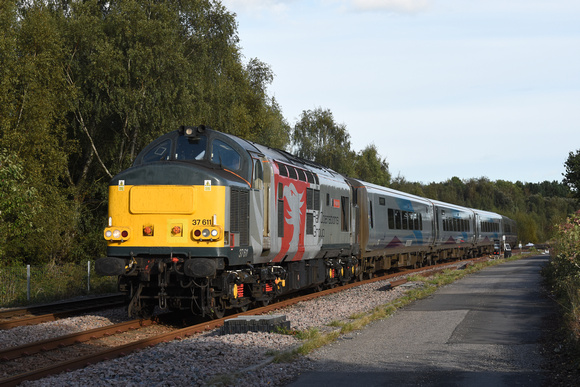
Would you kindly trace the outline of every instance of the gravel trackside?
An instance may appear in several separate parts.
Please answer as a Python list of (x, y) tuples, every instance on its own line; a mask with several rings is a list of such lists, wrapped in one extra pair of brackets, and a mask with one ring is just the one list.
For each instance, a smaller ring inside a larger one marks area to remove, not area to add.
[[(271, 386), (282, 385), (295, 378), (302, 372), (311, 368), (312, 364), (308, 358), (301, 357), (289, 363), (272, 363), (273, 353), (289, 351), (302, 343), (295, 336), (270, 333), (253, 333), (220, 335), (219, 329), (181, 340), (160, 344), (152, 348), (135, 352), (124, 357), (91, 365), (82, 369), (34, 381), (24, 382), (22, 386), (54, 386), (58, 385), (79, 386)], [(336, 328), (326, 325), (335, 320), (346, 320), (355, 313), (371, 310), (377, 306), (386, 304), (400, 297), (410, 288), (422, 286), (422, 283), (410, 282), (402, 286), (389, 289), (389, 281), (383, 280), (294, 305), (274, 313), (285, 315), (293, 330), (305, 330), (313, 327), (326, 332)], [(62, 320), (19, 330), (12, 334), (8, 331), (0, 333), (0, 342), (18, 340), (25, 336), (34, 336), (37, 341), (42, 334), (49, 336), (63, 332), (54, 326), (65, 325), (64, 333), (68, 333), (73, 329), (86, 329), (101, 325), (109, 319), (111, 323), (121, 320), (117, 310), (108, 318), (102, 314)]]

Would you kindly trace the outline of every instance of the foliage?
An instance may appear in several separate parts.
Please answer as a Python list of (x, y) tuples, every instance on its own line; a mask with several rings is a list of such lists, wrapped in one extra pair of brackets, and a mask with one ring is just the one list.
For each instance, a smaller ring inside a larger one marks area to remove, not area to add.
[(4, 149), (0, 153), (0, 256), (6, 255), (10, 257), (14, 254), (13, 249), (17, 246), (21, 246), (25, 245), (28, 231), (33, 228), (33, 221), (34, 217), (39, 211), (37, 190), (29, 184), (24, 175), (24, 169), (22, 163), (15, 154), (10, 154)]
[(350, 136), (345, 125), (336, 123), (332, 113), (329, 109), (316, 108), (312, 110), (303, 111), (299, 120), (295, 125), (292, 132), (292, 151), (299, 157), (315, 162), (345, 175), (360, 179), (364, 181), (384, 186), (388, 185), (391, 177), (386, 159), (381, 157), (375, 145), (371, 144), (361, 151), (357, 153), (351, 149)]
[(67, 57), (61, 29), (61, 19), (50, 6), (39, 0), (10, 7), (4, 1), (0, 28), (5, 31), (0, 48), (2, 75), (0, 95), (2, 95), (0, 144), (3, 154), (3, 173), (9, 181), (4, 184), (1, 210), (8, 216), (7, 222), (16, 222), (3, 227), (11, 229), (4, 236), (6, 243), (1, 252), (5, 260), (35, 262), (42, 258), (46, 260), (59, 259), (67, 254), (70, 247), (73, 230), (74, 206), (67, 198), (70, 191), (61, 183), (67, 177), (67, 156), (75, 143), (66, 137), (66, 114), (72, 91), (66, 84), (61, 65)]
[(313, 161), (343, 174), (352, 176), (354, 171), (352, 161), (356, 155), (351, 149), (350, 136), (344, 124), (337, 124), (334, 120), (332, 112), (328, 109), (317, 108), (314, 110), (303, 111), (299, 120), (295, 125), (292, 134), (292, 149), (297, 156), (309, 160)]
[(556, 236), (556, 242), (553, 247), (552, 255), (552, 259), (549, 265), (544, 268), (543, 273), (552, 291), (556, 296), (565, 313), (564, 314), (569, 329), (577, 341), (580, 341), (580, 211), (577, 211), (557, 227)]
[(102, 234), (107, 208), (107, 183), (114, 174), (130, 166), (138, 152), (153, 139), (184, 124), (201, 124), (276, 148), (285, 149), (291, 145), (298, 156), (320, 163), (348, 176), (420, 195), (466, 206), (500, 212), (517, 220), (524, 242), (542, 241), (550, 237), (550, 227), (575, 209), (569, 198), (571, 186), (577, 194), (578, 152), (569, 156), (566, 184), (554, 182), (532, 183), (492, 182), (484, 178), (463, 181), (455, 177), (445, 182), (426, 185), (408, 182), (399, 176), (392, 182), (386, 161), (372, 144), (357, 153), (351, 149), (350, 137), (345, 125), (336, 123), (330, 110), (321, 108), (305, 111), (291, 131), (276, 100), (268, 95), (267, 89), (274, 78), (273, 69), (255, 57), (243, 63), (235, 17), (218, 0), (112, 0), (32, 0), (28, 1), (0, 1), (0, 177), (0, 261), (38, 263), (79, 261), (97, 257), (104, 253)]
[(354, 166), (354, 176), (359, 179), (368, 182), (383, 186), (388, 186), (391, 178), (388, 168), (388, 164), (385, 159), (380, 156), (375, 145), (371, 144), (357, 154)]
[(0, 1), (0, 105), (0, 148), (2, 152), (2, 175), (8, 179), (0, 186), (2, 219), (0, 260), (24, 260), (28, 262), (59, 262), (99, 256), (103, 251), (101, 230), (106, 216), (107, 183), (114, 174), (130, 166), (138, 152), (153, 139), (184, 124), (203, 124), (278, 148), (285, 148), (289, 141), (289, 128), (276, 101), (266, 94), (274, 75), (268, 65), (255, 58), (243, 64), (234, 16), (215, 0), (171, 0), (160, 2), (145, 0), (102, 1), (32, 0), (14, 2)]
[(575, 153), (570, 151), (568, 158), (565, 163), (566, 171), (564, 175), (564, 183), (569, 185), (573, 191), (576, 198), (580, 201), (580, 150), (576, 150)]

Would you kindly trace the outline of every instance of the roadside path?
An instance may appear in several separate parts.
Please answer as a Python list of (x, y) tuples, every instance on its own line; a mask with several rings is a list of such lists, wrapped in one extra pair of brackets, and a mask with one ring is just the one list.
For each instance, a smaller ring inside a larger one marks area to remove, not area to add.
[(296, 387), (313, 386), (483, 386), (541, 386), (546, 382), (547, 374), (542, 368), (544, 361), (541, 352), (542, 321), (553, 312), (554, 304), (544, 295), (541, 284), (540, 268), (548, 262), (549, 256), (534, 256), (484, 269), (440, 289), (433, 295), (400, 310), (390, 318), (372, 323), (363, 330), (345, 336), (331, 345), (322, 348), (310, 355), (316, 362), (316, 370), (305, 373), (288, 386)]

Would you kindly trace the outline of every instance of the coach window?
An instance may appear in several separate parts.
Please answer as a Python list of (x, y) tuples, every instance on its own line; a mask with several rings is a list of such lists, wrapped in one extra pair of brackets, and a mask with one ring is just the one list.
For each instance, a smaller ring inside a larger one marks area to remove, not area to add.
[(373, 209), (372, 200), (369, 200), (369, 209), (370, 227), (373, 228), (374, 228), (373, 215)]
[(395, 226), (396, 229), (400, 229), (402, 228), (401, 221), (401, 211), (399, 210), (394, 210)]
[(405, 211), (402, 211), (402, 229), (406, 230), (409, 228), (408, 225), (409, 216), (409, 212)]
[(394, 210), (390, 208), (388, 210), (388, 217), (389, 229), (395, 229), (395, 219)]

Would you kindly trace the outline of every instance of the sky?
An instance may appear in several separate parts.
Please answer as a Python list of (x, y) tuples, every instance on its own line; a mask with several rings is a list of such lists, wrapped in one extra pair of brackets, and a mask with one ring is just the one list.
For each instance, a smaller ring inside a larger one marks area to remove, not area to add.
[(526, 182), (561, 181), (569, 153), (580, 149), (580, 0), (230, 0), (222, 0), (222, 4), (236, 15), (241, 50), (245, 61), (257, 58), (271, 67), (275, 77), (267, 92), (278, 102), (287, 121), (293, 127), (305, 110), (330, 109), (337, 124), (344, 124), (351, 137), (351, 149), (358, 152), (373, 143), (386, 161), (393, 177), (402, 176), (408, 181), (428, 183), (445, 181), (455, 176), (464, 179), (485, 177), (489, 179)]

